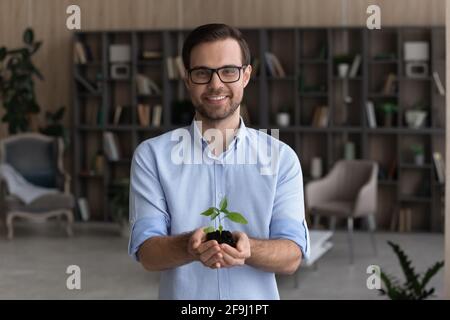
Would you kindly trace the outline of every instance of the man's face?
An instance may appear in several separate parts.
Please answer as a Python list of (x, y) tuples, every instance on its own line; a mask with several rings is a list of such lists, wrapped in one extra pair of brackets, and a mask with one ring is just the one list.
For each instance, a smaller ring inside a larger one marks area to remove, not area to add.
[[(207, 84), (194, 84), (188, 76), (185, 80), (186, 86), (190, 93), (192, 102), (197, 112), (206, 119), (213, 120), (222, 120), (232, 115), (240, 105), (243, 95), (243, 91), (250, 78), (251, 70), (251, 66), (248, 66), (244, 69), (239, 71), (241, 76), (238, 81), (231, 83), (223, 83), (219, 78), (217, 73), (213, 73), (211, 81)], [(219, 68), (225, 66), (242, 66), (242, 55), (240, 47), (237, 41), (233, 39), (226, 39), (212, 42), (202, 43), (194, 47), (191, 52), (190, 64), (190, 68), (204, 67), (211, 68)]]

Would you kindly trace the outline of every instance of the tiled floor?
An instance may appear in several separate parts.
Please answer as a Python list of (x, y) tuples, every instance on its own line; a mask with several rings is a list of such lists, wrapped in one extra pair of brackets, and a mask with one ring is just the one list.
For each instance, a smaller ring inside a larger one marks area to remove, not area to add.
[[(127, 239), (118, 236), (118, 229), (104, 224), (82, 224), (75, 227), (75, 238), (66, 238), (61, 230), (52, 225), (19, 225), (16, 229), (16, 238), (9, 243), (5, 238), (3, 229), (0, 241), (0, 299), (157, 299), (158, 273), (148, 273), (137, 263), (131, 260), (127, 254)], [(366, 270), (369, 265), (379, 265), (391, 274), (402, 275), (395, 255), (385, 241), (391, 240), (401, 245), (410, 257), (417, 271), (423, 272), (427, 267), (444, 256), (444, 239), (442, 234), (404, 234), (378, 233), (377, 238), (379, 254), (374, 258), (368, 235), (359, 231), (355, 235), (355, 265), (349, 266), (346, 232), (338, 231), (333, 238), (334, 247), (319, 261), (317, 270), (310, 268), (302, 268), (294, 276), (277, 276), (281, 299), (381, 299), (377, 292), (366, 287), (367, 276)], [(81, 269), (81, 290), (67, 290), (66, 285), (67, 276), (66, 270), (69, 265), (78, 265)], [(436, 288), (437, 298), (443, 295), (443, 271), (441, 270), (429, 284)], [(298, 287), (294, 288), (297, 276)]]

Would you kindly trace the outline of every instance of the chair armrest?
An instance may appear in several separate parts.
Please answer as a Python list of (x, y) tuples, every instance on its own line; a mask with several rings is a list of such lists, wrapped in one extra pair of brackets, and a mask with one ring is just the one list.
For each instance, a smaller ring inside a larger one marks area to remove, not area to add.
[(305, 188), (306, 201), (305, 201), (307, 209), (310, 209), (316, 205), (331, 200), (335, 189), (334, 178), (330, 174), (321, 179), (315, 180), (308, 183)]
[(361, 187), (356, 198), (353, 213), (354, 217), (370, 214), (375, 214), (377, 207), (377, 174), (378, 170), (376, 167), (372, 172), (371, 176), (368, 182)]
[(70, 194), (71, 190), (70, 191), (71, 181), (71, 175), (64, 171), (62, 172), (58, 172), (57, 181), (57, 188), (66, 194)]

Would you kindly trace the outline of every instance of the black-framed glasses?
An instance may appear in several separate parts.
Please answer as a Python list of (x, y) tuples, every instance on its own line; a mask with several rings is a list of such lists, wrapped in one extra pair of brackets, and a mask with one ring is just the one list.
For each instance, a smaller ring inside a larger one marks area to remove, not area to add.
[(214, 73), (218, 73), (217, 74), (220, 80), (224, 83), (231, 83), (236, 82), (240, 79), (241, 69), (244, 69), (248, 66), (245, 65), (241, 66), (224, 66), (216, 69), (204, 67), (198, 67), (187, 70), (191, 81), (195, 84), (206, 84), (210, 82)]

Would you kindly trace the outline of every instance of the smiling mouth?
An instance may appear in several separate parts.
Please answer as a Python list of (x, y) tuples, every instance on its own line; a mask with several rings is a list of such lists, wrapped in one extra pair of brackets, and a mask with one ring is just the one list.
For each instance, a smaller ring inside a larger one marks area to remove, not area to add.
[(218, 96), (206, 96), (205, 99), (209, 101), (215, 102), (219, 102), (224, 100), (228, 97), (225, 95), (220, 95)]

